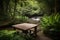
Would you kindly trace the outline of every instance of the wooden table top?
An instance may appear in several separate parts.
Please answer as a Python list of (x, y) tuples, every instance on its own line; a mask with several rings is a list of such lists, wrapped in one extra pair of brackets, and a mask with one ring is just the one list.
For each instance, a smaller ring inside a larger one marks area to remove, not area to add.
[(23, 24), (17, 24), (12, 26), (18, 29), (24, 30), (28, 30), (37, 26), (37, 24), (25, 23), (21, 23)]

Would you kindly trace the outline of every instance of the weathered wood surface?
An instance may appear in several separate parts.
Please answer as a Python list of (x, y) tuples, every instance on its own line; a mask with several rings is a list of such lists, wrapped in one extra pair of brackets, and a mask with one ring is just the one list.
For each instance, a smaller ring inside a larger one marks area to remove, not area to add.
[(18, 29), (25, 30), (29, 30), (29, 29), (39, 26), (36, 24), (27, 23), (23, 23), (21, 24), (17, 24), (12, 26)]

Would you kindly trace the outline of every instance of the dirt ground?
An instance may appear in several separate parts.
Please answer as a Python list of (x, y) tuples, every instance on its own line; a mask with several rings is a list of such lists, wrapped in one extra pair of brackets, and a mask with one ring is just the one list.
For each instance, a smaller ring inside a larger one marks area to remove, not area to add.
[(52, 39), (44, 35), (42, 31), (41, 31), (36, 34), (38, 35), (36, 39), (37, 40), (52, 40)]

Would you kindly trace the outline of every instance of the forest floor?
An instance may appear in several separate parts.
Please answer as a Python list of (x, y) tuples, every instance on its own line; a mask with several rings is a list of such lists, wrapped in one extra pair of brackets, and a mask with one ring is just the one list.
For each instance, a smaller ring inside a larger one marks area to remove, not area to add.
[(37, 40), (52, 40), (52, 39), (44, 35), (43, 31), (41, 31), (36, 34), (38, 35), (36, 39)]

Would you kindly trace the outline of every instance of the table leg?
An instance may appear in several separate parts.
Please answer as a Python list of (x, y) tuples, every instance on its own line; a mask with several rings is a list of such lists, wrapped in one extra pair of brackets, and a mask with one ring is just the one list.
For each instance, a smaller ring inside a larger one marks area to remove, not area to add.
[(35, 31), (34, 32), (35, 36), (37, 36), (37, 27), (35, 27)]
[(16, 30), (15, 26), (13, 29)]
[(31, 34), (31, 30), (28, 30), (28, 34), (30, 35)]
[(28, 30), (22, 30), (23, 34), (24, 32), (23, 38), (24, 36), (25, 40), (27, 40), (28, 34)]
[(28, 32), (28, 30), (22, 30), (23, 33), (27, 34)]

